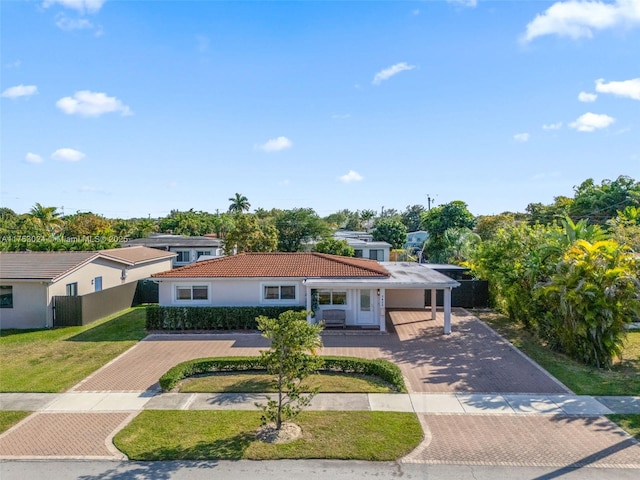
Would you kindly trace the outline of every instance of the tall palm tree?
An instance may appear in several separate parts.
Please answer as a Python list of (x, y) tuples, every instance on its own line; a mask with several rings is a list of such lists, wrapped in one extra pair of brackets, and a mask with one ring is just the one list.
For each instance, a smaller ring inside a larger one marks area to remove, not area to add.
[(53, 233), (58, 230), (62, 225), (64, 221), (60, 218), (60, 213), (57, 212), (57, 207), (45, 207), (39, 203), (36, 203), (31, 209), (28, 215), (45, 230), (50, 233)]
[(251, 206), (246, 196), (236, 192), (234, 197), (228, 198), (231, 203), (228, 209), (229, 213), (241, 213), (249, 210), (250, 206)]

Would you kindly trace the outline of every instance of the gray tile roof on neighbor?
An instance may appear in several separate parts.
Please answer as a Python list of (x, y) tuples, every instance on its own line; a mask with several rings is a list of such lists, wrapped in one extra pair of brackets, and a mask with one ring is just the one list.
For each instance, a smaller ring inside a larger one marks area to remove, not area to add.
[(177, 248), (181, 247), (190, 248), (206, 247), (215, 248), (222, 246), (223, 242), (217, 238), (198, 236), (189, 237), (176, 235), (159, 235), (146, 238), (133, 239), (123, 243), (123, 246), (143, 246), (166, 249), (172, 247)]
[(152, 261), (172, 258), (176, 254), (143, 247), (131, 247), (133, 248), (113, 249), (99, 251), (59, 252), (0, 252), (0, 280), (53, 280), (76, 268), (97, 258), (102, 258), (121, 263), (125, 266), (131, 266)]

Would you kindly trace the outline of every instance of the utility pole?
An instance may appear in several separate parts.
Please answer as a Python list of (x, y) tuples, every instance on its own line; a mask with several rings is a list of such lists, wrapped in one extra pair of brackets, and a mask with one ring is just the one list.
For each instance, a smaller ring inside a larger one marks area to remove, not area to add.
[(431, 202), (433, 199), (429, 196), (431, 195), (427, 194), (428, 206), (428, 210), (432, 209), (431, 208)]

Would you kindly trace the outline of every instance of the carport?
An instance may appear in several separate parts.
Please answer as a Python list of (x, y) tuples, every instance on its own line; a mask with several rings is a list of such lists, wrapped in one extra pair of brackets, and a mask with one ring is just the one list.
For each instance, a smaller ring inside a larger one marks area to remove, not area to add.
[[(312, 311), (311, 298), (311, 289), (320, 290), (342, 289), (350, 293), (352, 304), (349, 308), (357, 318), (359, 313), (365, 309), (368, 315), (373, 314), (373, 320), (381, 331), (385, 331), (386, 308), (408, 308), (421, 309), (425, 308), (425, 291), (429, 290), (431, 294), (431, 319), (436, 320), (436, 292), (442, 289), (444, 301), (444, 334), (451, 333), (451, 290), (459, 286), (458, 282), (436, 271), (425, 265), (412, 262), (379, 262), (389, 272), (389, 276), (385, 278), (309, 278), (304, 281), (307, 292), (307, 309)], [(371, 302), (372, 298), (376, 297), (377, 301)]]

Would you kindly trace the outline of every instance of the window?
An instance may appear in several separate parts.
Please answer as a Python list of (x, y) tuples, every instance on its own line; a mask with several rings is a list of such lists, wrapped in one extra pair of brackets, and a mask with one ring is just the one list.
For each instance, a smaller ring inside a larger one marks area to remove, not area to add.
[(383, 250), (381, 249), (371, 249), (369, 252), (369, 259), (373, 260), (382, 261), (383, 259)]
[(205, 250), (201, 251), (196, 251), (196, 259), (200, 259), (199, 258), (204, 255), (209, 256), (211, 255), (211, 251), (209, 250)]
[(190, 251), (188, 250), (183, 250), (181, 251), (176, 251), (177, 255), (176, 259), (176, 263), (189, 263), (190, 261)]
[(102, 290), (102, 278), (100, 275), (99, 277), (95, 277), (93, 282), (94, 284), (94, 291), (97, 292), (98, 292)]
[(279, 300), (296, 300), (296, 285), (265, 285), (263, 288), (263, 299), (266, 300), (276, 301)]
[(4, 285), (0, 287), (0, 308), (13, 308), (13, 287)]
[(318, 301), (320, 305), (347, 305), (347, 291), (338, 291), (322, 290), (318, 292)]
[(181, 301), (189, 301), (193, 300), (198, 301), (205, 301), (209, 299), (209, 290), (207, 285), (195, 285), (191, 286), (176, 286), (176, 300)]
[(354, 257), (358, 258), (362, 258), (363, 256), (363, 250), (361, 249), (355, 249), (354, 252)]
[(66, 295), (69, 296), (77, 296), (78, 294), (78, 286), (77, 282), (73, 282), (75, 283), (70, 283), (66, 285)]

